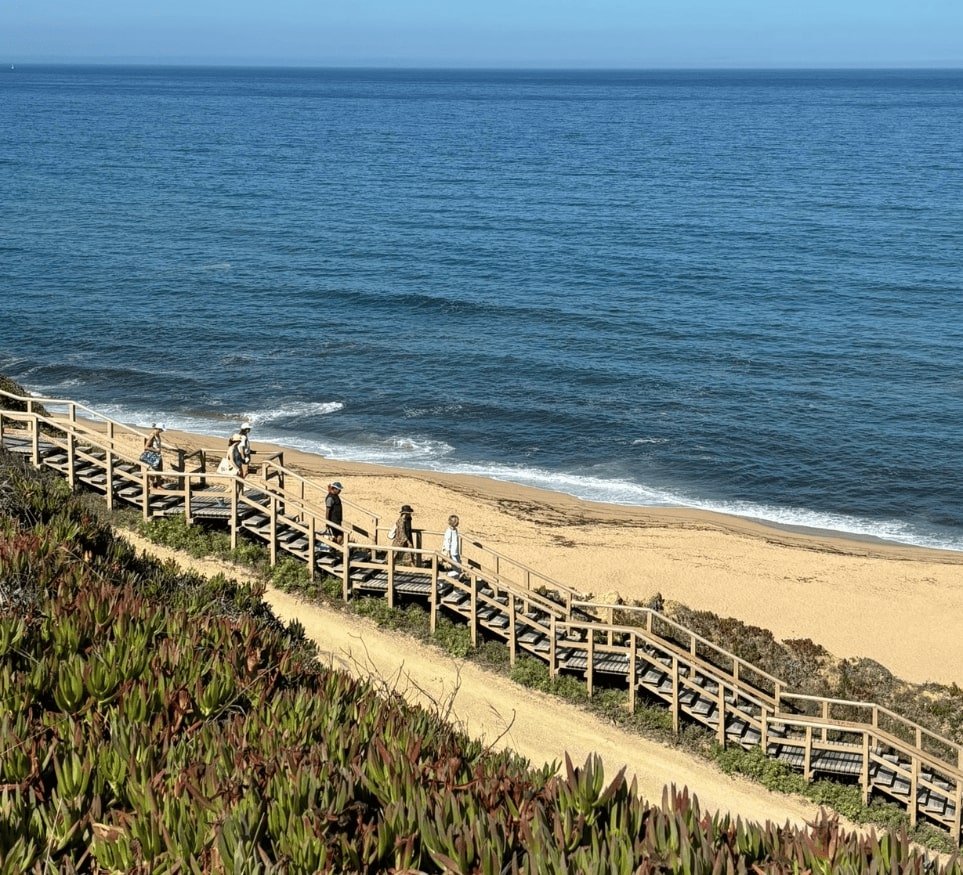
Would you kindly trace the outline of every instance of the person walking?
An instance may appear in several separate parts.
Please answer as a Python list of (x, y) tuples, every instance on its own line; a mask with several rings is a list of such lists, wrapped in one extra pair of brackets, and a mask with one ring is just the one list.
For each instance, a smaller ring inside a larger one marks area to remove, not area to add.
[(342, 503), (340, 498), (340, 494), (343, 488), (340, 482), (336, 481), (328, 484), (328, 493), (325, 499), (326, 527), (325, 534), (339, 545), (343, 543), (343, 530), (341, 529), (343, 517)]
[[(413, 548), (414, 544), (412, 525), (413, 508), (407, 504), (403, 504), (400, 510), (400, 514), (394, 526), (394, 535), (392, 539), (392, 547)], [(414, 554), (405, 552), (400, 554), (397, 563), (403, 565), (415, 565)]]
[[(164, 431), (163, 427), (155, 424), (148, 435), (144, 440), (143, 451), (140, 457), (140, 461), (147, 465), (152, 471), (160, 472), (163, 466), (162, 445), (161, 433)], [(163, 476), (148, 478), (150, 485), (158, 487), (163, 485)]]
[(240, 447), (241, 445), (239, 435), (235, 433), (229, 440), (228, 449), (225, 456), (221, 461), (217, 469), (218, 473), (230, 473), (244, 480), (245, 472), (243, 457)]
[[(241, 463), (238, 467), (239, 476), (246, 478), (249, 472), (252, 453), (249, 436), (251, 428), (251, 424), (247, 422), (243, 422), (238, 431), (231, 437), (230, 441), (236, 441), (238, 452), (240, 455)], [(229, 454), (231, 444), (229, 442)]]
[(461, 573), (461, 561), (460, 543), (461, 539), (458, 530), (458, 526), (460, 521), (458, 516), (453, 514), (448, 517), (448, 528), (445, 530), (442, 548), (442, 552), (449, 560), (454, 567), (448, 572), (448, 576), (458, 578)]

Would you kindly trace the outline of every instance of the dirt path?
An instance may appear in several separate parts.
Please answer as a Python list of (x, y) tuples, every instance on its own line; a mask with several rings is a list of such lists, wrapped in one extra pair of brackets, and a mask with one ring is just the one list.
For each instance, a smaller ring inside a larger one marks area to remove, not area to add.
[[(298, 620), (315, 643), (324, 662), (361, 676), (372, 676), (404, 694), (411, 701), (451, 708), (449, 719), (470, 734), (499, 749), (512, 748), (537, 766), (553, 760), (563, 764), (566, 751), (577, 766), (592, 752), (599, 753), (609, 779), (625, 766), (627, 777), (637, 777), (640, 794), (649, 801), (659, 802), (665, 785), (688, 786), (706, 810), (723, 811), (755, 821), (773, 820), (801, 825), (817, 816), (817, 808), (803, 800), (769, 792), (753, 782), (727, 776), (710, 764), (683, 751), (627, 733), (557, 699), (521, 687), (503, 677), (485, 671), (397, 633), (385, 632), (370, 622), (347, 613), (309, 603), (270, 587), (264, 597), (282, 621)], [(192, 560), (175, 551), (151, 543), (125, 531), (122, 535), (139, 550), (208, 575), (222, 573), (240, 580), (252, 580), (251, 575), (233, 565), (211, 560)]]

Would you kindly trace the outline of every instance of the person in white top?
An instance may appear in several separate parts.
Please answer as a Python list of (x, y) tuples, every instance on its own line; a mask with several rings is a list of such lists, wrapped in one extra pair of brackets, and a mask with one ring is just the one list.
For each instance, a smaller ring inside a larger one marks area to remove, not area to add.
[(458, 515), (451, 515), (448, 519), (448, 527), (445, 532), (442, 548), (442, 552), (451, 562), (456, 567), (448, 572), (448, 577), (460, 577), (461, 570), (460, 535), (458, 531), (459, 519)]

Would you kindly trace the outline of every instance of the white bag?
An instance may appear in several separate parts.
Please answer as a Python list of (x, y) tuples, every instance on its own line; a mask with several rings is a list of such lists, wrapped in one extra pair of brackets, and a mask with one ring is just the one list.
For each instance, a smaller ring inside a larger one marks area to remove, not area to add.
[(220, 462), (217, 469), (217, 473), (224, 474), (237, 474), (237, 469), (232, 464), (230, 460), (225, 456)]
[(390, 540), (394, 540), (396, 536), (397, 532), (397, 526), (393, 526), (387, 531), (387, 536)]

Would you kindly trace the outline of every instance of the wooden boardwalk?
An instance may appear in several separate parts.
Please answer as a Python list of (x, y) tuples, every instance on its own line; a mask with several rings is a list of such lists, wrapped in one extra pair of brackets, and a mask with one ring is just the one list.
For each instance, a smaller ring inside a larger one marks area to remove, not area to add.
[[(473, 541), (459, 576), (451, 577), (442, 555), (431, 549), (398, 549), (384, 543), (387, 529), (375, 515), (347, 502), (342, 545), (326, 533), (322, 487), (285, 468), (282, 455), (269, 457), (262, 465), (263, 480), (255, 486), (207, 469), (215, 467), (205, 453), (179, 454), (172, 468), (164, 471), (162, 488), (152, 485), (133, 448), (141, 445), (144, 435), (72, 401), (14, 396), (0, 391), (0, 407), (21, 407), (20, 411), (0, 409), (0, 445), (37, 466), (55, 469), (72, 484), (102, 493), (110, 507), (136, 506), (146, 518), (181, 516), (189, 523), (204, 521), (229, 529), (234, 546), (242, 533), (267, 545), (272, 565), (289, 555), (305, 563), (312, 578), (321, 572), (339, 579), (344, 600), (364, 595), (383, 596), (392, 607), (399, 599), (416, 599), (428, 606), (432, 631), (442, 615), (467, 625), (476, 644), (480, 636), (505, 643), (512, 664), (523, 655), (544, 661), (552, 675), (567, 673), (583, 678), (590, 696), (599, 681), (624, 686), (630, 711), (639, 701), (658, 702), (668, 708), (677, 734), (684, 721), (704, 727), (721, 744), (757, 749), (801, 772), (809, 780), (818, 775), (859, 784), (866, 802), (875, 794), (905, 805), (912, 823), (924, 818), (946, 829), (959, 842), (963, 807), (963, 747), (876, 704), (795, 694), (780, 680), (650, 609), (586, 602), (576, 591)], [(624, 624), (610, 622), (617, 612)]]

